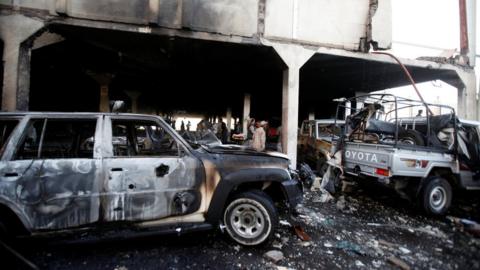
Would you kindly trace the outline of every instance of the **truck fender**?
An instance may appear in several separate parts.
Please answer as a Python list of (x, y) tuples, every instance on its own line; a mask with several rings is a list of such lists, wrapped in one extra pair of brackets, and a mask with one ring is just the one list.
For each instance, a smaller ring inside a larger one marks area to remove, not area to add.
[(236, 171), (227, 175), (223, 176), (214, 191), (207, 213), (207, 221), (214, 224), (221, 220), (222, 214), (225, 206), (230, 195), (235, 188), (242, 184), (248, 183), (277, 182), (283, 182), (291, 179), (289, 172), (285, 169), (275, 168), (258, 168), (254, 169), (244, 169)]
[(24, 212), (13, 203), (9, 200), (2, 196), (0, 196), (0, 207), (4, 207), (12, 212), (18, 219), (22, 224), (25, 229), (29, 232), (31, 231), (32, 227), (32, 225)]

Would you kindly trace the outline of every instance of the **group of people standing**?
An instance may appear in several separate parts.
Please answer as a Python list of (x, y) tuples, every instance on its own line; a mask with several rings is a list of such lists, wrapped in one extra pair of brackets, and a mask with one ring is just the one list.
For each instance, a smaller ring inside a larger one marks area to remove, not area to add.
[[(270, 127), (268, 121), (256, 121), (253, 117), (249, 122), (247, 133), (246, 141), (245, 143), (250, 147), (258, 151), (264, 151), (267, 147), (271, 150), (281, 151), (281, 127), (276, 128)], [(268, 147), (266, 146), (271, 145)]]

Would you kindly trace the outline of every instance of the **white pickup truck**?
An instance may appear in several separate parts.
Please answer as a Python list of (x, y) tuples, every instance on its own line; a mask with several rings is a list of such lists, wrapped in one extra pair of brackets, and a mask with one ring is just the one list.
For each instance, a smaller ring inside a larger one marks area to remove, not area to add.
[[(480, 122), (458, 120), (455, 115), (453, 109), (439, 105), (440, 109), (434, 116), (428, 107), (438, 106), (410, 100), (402, 99), (388, 95), (370, 95), (362, 98), (363, 107), (347, 118), (345, 132), (341, 140), (337, 142), (336, 151), (341, 151), (341, 164), (345, 177), (350, 180), (375, 180), (393, 188), (401, 195), (410, 199), (416, 199), (427, 213), (435, 215), (445, 214), (450, 206), (454, 192), (459, 189), (473, 190), (480, 189), (480, 140)], [(427, 116), (421, 116), (422, 111), (415, 117), (400, 117), (402, 108), (408, 108), (412, 112), (411, 108), (418, 106), (427, 106)], [(451, 110), (447, 113), (442, 113), (447, 109)]]

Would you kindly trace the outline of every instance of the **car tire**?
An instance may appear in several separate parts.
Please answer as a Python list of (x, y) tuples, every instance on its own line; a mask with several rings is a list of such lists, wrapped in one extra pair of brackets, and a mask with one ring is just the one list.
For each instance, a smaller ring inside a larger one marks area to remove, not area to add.
[(263, 192), (259, 191), (250, 191), (235, 195), (224, 210), (223, 221), (227, 232), (231, 239), (240, 244), (246, 246), (254, 246), (266, 243), (271, 239), (278, 224), (278, 215), (273, 202), (269, 196)]
[(421, 202), (424, 210), (427, 214), (434, 215), (444, 215), (448, 210), (451, 204), (452, 198), (452, 190), (451, 186), (448, 181), (441, 177), (436, 177), (427, 179), (428, 181), (424, 185), (421, 195)]
[(399, 131), (398, 138), (399, 141), (405, 144), (416, 145), (421, 146), (425, 146), (425, 141), (422, 134), (418, 131), (409, 129), (410, 130), (405, 130)]

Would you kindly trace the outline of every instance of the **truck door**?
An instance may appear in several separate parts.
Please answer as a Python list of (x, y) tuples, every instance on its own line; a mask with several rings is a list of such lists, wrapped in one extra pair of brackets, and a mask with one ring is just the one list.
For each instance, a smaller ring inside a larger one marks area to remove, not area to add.
[(23, 209), (34, 229), (60, 229), (80, 226), (98, 221), (99, 213), (99, 197), (98, 174), (101, 161), (93, 157), (93, 149), (97, 118), (93, 117), (88, 119), (80, 119), (43, 117), (30, 119), (24, 129), (19, 139), (12, 156), (0, 170), (2, 181), (8, 181), (16, 185), (15, 191), (18, 202)]
[(111, 133), (105, 137), (110, 137), (113, 152), (103, 160), (106, 178), (106, 190), (103, 204), (104, 212), (104, 219), (108, 221), (123, 221), (151, 220), (176, 215), (183, 215), (195, 212), (200, 209), (202, 178), (199, 161), (194, 157), (189, 156), (171, 130), (163, 123), (155, 119), (141, 119), (114, 117), (105, 119), (110, 123)]

